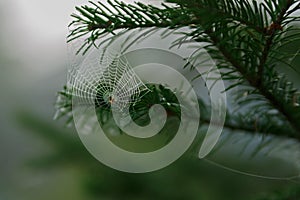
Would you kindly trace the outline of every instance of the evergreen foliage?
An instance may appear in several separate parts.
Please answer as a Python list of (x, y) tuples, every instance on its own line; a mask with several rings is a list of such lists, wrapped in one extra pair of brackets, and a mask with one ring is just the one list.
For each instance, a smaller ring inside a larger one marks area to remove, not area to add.
[[(71, 29), (68, 42), (84, 38), (84, 42), (77, 53), (86, 54), (92, 46), (101, 47), (110, 44), (110, 41), (129, 30), (134, 29), (141, 29), (141, 35), (151, 34), (155, 29), (148, 28), (167, 28), (174, 32), (179, 33), (178, 39), (174, 41), (174, 45), (180, 48), (182, 44), (192, 44), (199, 41), (204, 44), (207, 51), (216, 62), (218, 68), (222, 74), (222, 79), (230, 83), (226, 90), (235, 94), (236, 103), (242, 108), (244, 112), (232, 113), (228, 112), (224, 129), (231, 131), (245, 131), (252, 134), (270, 135), (288, 137), (300, 141), (300, 93), (287, 75), (282, 73), (282, 69), (289, 68), (299, 74), (299, 64), (293, 62), (299, 55), (299, 48), (291, 53), (284, 50), (300, 39), (300, 30), (297, 24), (300, 19), (295, 13), (300, 10), (300, 0), (264, 0), (260, 3), (255, 0), (168, 0), (159, 7), (138, 2), (133, 4), (127, 4), (121, 1), (108, 0), (109, 7), (101, 2), (91, 2), (87, 5), (76, 7), (77, 12), (72, 15), (73, 21), (70, 25)], [(150, 94), (146, 95), (137, 103), (131, 107), (131, 115), (137, 123), (143, 124), (146, 118), (148, 105), (158, 103), (165, 105), (166, 111), (177, 117), (180, 107), (170, 92), (163, 87), (152, 85)], [(72, 125), (72, 95), (66, 86), (58, 95), (58, 100), (56, 104), (57, 113), (56, 118), (67, 117), (67, 124)], [(297, 186), (292, 192), (280, 192), (266, 196), (261, 199), (299, 199), (299, 190)], [(210, 107), (199, 99), (201, 110), (201, 124), (209, 124)], [(196, 59), (199, 54), (194, 54), (192, 59)], [(183, 33), (182, 27), (188, 28)], [(99, 112), (103, 112), (100, 107)]]
[[(300, 139), (300, 93), (287, 78), (284, 74), (279, 73), (277, 69), (288, 66), (294, 69), (296, 67), (291, 64), (292, 59), (296, 57), (298, 53), (285, 53), (283, 49), (300, 38), (300, 30), (295, 24), (300, 18), (294, 14), (300, 7), (300, 2), (295, 0), (266, 0), (262, 2), (243, 0), (190, 0), (186, 1), (180, 0), (169, 0), (160, 7), (141, 3), (129, 4), (118, 1), (108, 1), (110, 8), (101, 2), (92, 2), (88, 5), (76, 7), (77, 13), (72, 14), (74, 21), (69, 25), (72, 29), (68, 38), (69, 42), (85, 36), (85, 42), (77, 52), (85, 54), (92, 45), (98, 47), (109, 41), (130, 29), (153, 27), (173, 29), (175, 31), (182, 27), (189, 27), (189, 31), (181, 32), (179, 37), (173, 44), (179, 46), (183, 43), (204, 42), (206, 50), (217, 62), (217, 67), (222, 71), (222, 80), (229, 80), (231, 84), (226, 90), (231, 90), (239, 85), (236, 97), (237, 103), (241, 106), (247, 107), (244, 112), (237, 115), (229, 114), (225, 127), (244, 130), (255, 133), (268, 133)], [(107, 41), (100, 40), (108, 34), (113, 34)], [(58, 113), (61, 109), (72, 105), (68, 104), (58, 106)], [(200, 56), (195, 53), (194, 57)]]

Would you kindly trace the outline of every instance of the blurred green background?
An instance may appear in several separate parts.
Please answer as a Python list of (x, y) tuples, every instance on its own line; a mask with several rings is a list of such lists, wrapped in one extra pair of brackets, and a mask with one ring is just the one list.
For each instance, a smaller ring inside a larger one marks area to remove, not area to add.
[[(0, 200), (70, 199), (74, 200), (103, 199), (201, 199), (205, 200), (276, 199), (290, 195), (295, 199), (299, 199), (299, 182), (295, 181), (265, 179), (238, 174), (224, 169), (203, 160), (198, 160), (192, 153), (185, 156), (170, 166), (162, 170), (146, 174), (129, 174), (116, 171), (103, 165), (92, 157), (81, 143), (74, 128), (66, 128), (63, 121), (53, 121), (55, 99), (57, 91), (61, 90), (66, 81), (66, 75), (68, 59), (67, 55), (66, 36), (68, 32), (67, 26), (70, 21), (69, 15), (73, 12), (75, 5), (86, 3), (86, 1), (78, 1), (74, 2), (33, 0), (29, 2), (13, 0), (0, 0), (0, 95)], [(292, 72), (290, 74), (297, 80), (299, 76)], [(281, 170), (290, 170), (289, 166), (283, 166)]]

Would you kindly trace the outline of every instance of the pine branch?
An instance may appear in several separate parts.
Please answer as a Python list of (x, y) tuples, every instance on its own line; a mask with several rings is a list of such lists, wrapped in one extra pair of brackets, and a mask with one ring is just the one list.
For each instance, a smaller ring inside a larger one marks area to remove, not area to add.
[[(167, 2), (178, 4), (190, 9), (196, 11), (200, 9), (203, 11), (215, 21), (219, 21), (221, 19), (229, 19), (229, 20), (251, 28), (259, 33), (265, 33), (264, 22), (260, 20), (257, 20), (257, 13), (253, 12), (252, 7), (249, 1), (241, 1), (233, 0), (229, 1), (223, 0), (218, 2), (214, 1), (211, 2), (207, 0), (191, 0), (187, 1), (181, 0), (167, 0)], [(252, 2), (256, 5), (256, 1)]]
[(273, 41), (276, 35), (276, 32), (282, 30), (283, 28), (282, 22), (284, 21), (288, 10), (290, 9), (294, 2), (292, 1), (294, 0), (287, 0), (287, 4), (286, 5), (282, 10), (278, 16), (276, 20), (271, 25), (267, 30), (267, 37), (264, 49), (263, 50), (262, 55), (260, 59), (260, 63), (258, 67), (258, 76), (256, 85), (259, 86), (262, 84), (262, 80), (264, 72), (264, 67), (266, 63), (272, 47), (274, 41)]
[(187, 12), (183, 9), (179, 8), (170, 7), (162, 3), (163, 9), (137, 2), (136, 4), (128, 4), (118, 1), (113, 1), (108, 0), (109, 7), (100, 2), (95, 3), (89, 0), (90, 6), (75, 7), (79, 14), (72, 14), (74, 21), (69, 26), (76, 26), (70, 33), (68, 37), (68, 42), (70, 42), (85, 35), (90, 34), (90, 35), (85, 41), (82, 47), (78, 50), (78, 54), (82, 49), (86, 48), (83, 53), (84, 55), (89, 48), (93, 45), (95, 41), (108, 33), (115, 35), (117, 30), (125, 29), (146, 28), (153, 27), (166, 28), (164, 27), (174, 28), (192, 25), (196, 23), (196, 20)]
[[(217, 45), (222, 42), (220, 41), (209, 32), (206, 31), (206, 34), (209, 35), (214, 45), (217, 46), (219, 50), (229, 63), (231, 63), (236, 69), (239, 73), (243, 75), (243, 77), (247, 80), (250, 85), (257, 89), (260, 93), (262, 95), (272, 104), (274, 108), (278, 109), (287, 119), (298, 132), (298, 133), (300, 133), (299, 118), (294, 118), (292, 114), (286, 110), (284, 106), (280, 100), (273, 96), (273, 94), (269, 92), (267, 88), (260, 84), (259, 83), (256, 78), (248, 74), (248, 73), (245, 69), (247, 68), (246, 67), (239, 63), (236, 59), (232, 57), (231, 53), (227, 51), (224, 47)], [(298, 134), (294, 136), (300, 138), (300, 135)]]
[[(198, 19), (202, 27), (207, 27), (204, 33), (208, 35), (214, 45), (218, 48), (221, 53), (232, 66), (248, 81), (250, 85), (257, 89), (261, 95), (262, 95), (276, 108), (282, 113), (291, 124), (298, 132), (297, 138), (299, 136), (300, 130), (299, 119), (299, 115), (295, 115), (287, 110), (287, 103), (291, 107), (299, 111), (294, 105), (292, 101), (282, 101), (282, 99), (276, 98), (276, 94), (274, 91), (270, 92), (269, 82), (262, 83), (262, 79), (265, 77), (264, 68), (267, 63), (271, 51), (275, 36), (278, 35), (278, 31), (282, 31), (282, 22), (288, 17), (287, 13), (291, 6), (295, 4), (296, 1), (288, 0), (285, 6), (281, 8), (279, 13), (275, 21), (271, 23), (270, 27), (266, 29), (266, 30), (262, 36), (262, 38), (267, 38), (264, 46), (262, 49), (262, 54), (259, 58), (260, 61), (258, 65), (257, 73), (252, 74), (247, 70), (247, 66), (243, 65), (237, 57), (233, 57), (232, 50), (226, 43), (224, 45), (223, 40), (227, 41), (225, 37), (221, 37), (215, 33), (216, 26), (210, 22), (203, 21), (200, 14)], [(198, 8), (202, 6), (197, 6), (199, 1), (195, 4), (190, 4), (186, 2), (184, 4), (190, 7), (196, 7)], [(273, 20), (275, 15), (271, 15), (271, 17)], [(224, 26), (224, 30), (226, 30), (227, 26), (228, 25)], [(225, 31), (221, 32), (225, 35)], [(201, 37), (198, 41), (202, 41)], [(197, 10), (195, 14), (196, 16), (198, 11)], [(171, 2), (178, 2), (176, 0)], [(289, 12), (290, 15), (293, 12)], [(277, 78), (275, 75), (273, 78)], [(271, 13), (276, 13), (275, 11)], [(298, 4), (296, 7), (300, 5)]]
[(108, 1), (111, 7), (110, 9), (100, 2), (96, 3), (90, 2), (94, 7), (85, 6), (78, 8), (79, 15), (74, 14), (75, 21), (70, 25), (75, 25), (75, 29), (69, 34), (69, 42), (90, 32), (90, 36), (86, 41), (84, 45), (88, 45), (87, 49), (97, 40), (106, 33), (113, 33), (120, 29), (129, 29), (151, 27), (163, 27), (176, 29), (182, 27), (187, 26), (191, 27), (192, 33), (186, 33), (183, 39), (179, 39), (177, 43), (182, 43), (194, 40), (201, 42), (210, 42), (214, 46), (208, 45), (207, 49), (214, 59), (219, 60), (218, 68), (225, 68), (238, 71), (240, 75), (233, 75), (229, 73), (222, 78), (227, 79), (244, 79), (263, 97), (275, 108), (279, 111), (294, 128), (299, 133), (293, 137), (300, 138), (299, 108), (295, 107), (298, 103), (298, 98), (294, 99), (297, 95), (297, 91), (290, 87), (287, 82), (276, 73), (271, 62), (271, 54), (276, 54), (276, 50), (283, 45), (278, 45), (282, 40), (285, 44), (285, 39), (282, 35), (290, 29), (283, 30), (287, 25), (297, 19), (289, 16), (294, 12), (299, 9), (299, 2), (294, 0), (266, 0), (259, 5), (255, 0), (252, 7), (247, 0), (240, 1), (236, 0), (223, 1), (211, 0), (191, 0), (187, 1), (179, 0), (169, 0), (169, 2), (179, 5), (170, 7), (164, 4), (164, 8), (158, 8), (150, 5), (146, 5), (139, 3), (132, 5), (116, 1), (114, 2)]
[[(223, 127), (230, 130), (240, 132), (246, 132), (252, 134), (258, 133), (263, 134), (271, 134), (280, 136), (283, 132), (288, 137), (295, 138), (294, 132), (288, 127), (274, 126), (270, 127), (269, 124), (274, 121), (280, 121), (280, 119), (268, 119), (261, 124), (258, 124), (258, 118), (251, 118), (247, 117), (253, 115), (246, 112), (242, 114), (235, 115), (231, 114), (227, 111), (227, 115), (225, 123)], [(152, 93), (145, 96), (142, 95), (143, 99), (136, 104), (133, 110), (135, 112), (131, 112), (133, 120), (138, 121), (139, 119), (143, 119), (148, 116), (149, 105), (159, 104), (164, 105), (169, 117), (172, 116), (180, 118), (180, 106), (177, 101), (177, 99), (173, 97), (172, 93), (165, 89), (160, 88), (160, 89), (153, 88), (153, 86), (147, 86), (151, 89)], [(54, 119), (58, 119), (64, 117), (68, 126), (73, 126), (72, 105), (72, 95), (69, 89), (65, 86), (63, 91), (58, 93), (58, 99), (56, 105), (57, 112)], [(212, 124), (216, 126), (223, 126), (217, 123), (210, 120), (210, 112), (211, 114), (210, 106), (199, 100), (199, 104), (201, 112), (200, 125), (208, 125)], [(98, 108), (97, 112), (102, 112), (102, 110)], [(104, 110), (110, 112), (105, 107)], [(163, 98), (166, 101), (162, 101)], [(195, 120), (200, 120), (198, 119), (192, 119)]]

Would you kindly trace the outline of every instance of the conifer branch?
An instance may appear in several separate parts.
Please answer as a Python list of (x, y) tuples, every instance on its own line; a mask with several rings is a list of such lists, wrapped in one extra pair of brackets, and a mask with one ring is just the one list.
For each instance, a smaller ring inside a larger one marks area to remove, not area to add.
[(286, 5), (286, 6), (282, 8), (282, 10), (275, 21), (267, 28), (266, 35), (267, 39), (266, 40), (265, 46), (263, 49), (262, 56), (261, 56), (258, 68), (258, 76), (256, 85), (260, 87), (261, 86), (264, 72), (264, 67), (266, 63), (272, 46), (274, 41), (273, 41), (277, 31), (281, 31), (283, 30), (282, 23), (285, 19), (285, 14), (286, 16), (287, 12), (293, 4), (293, 0), (287, 0)]
[[(299, 108), (295, 107), (294, 97), (298, 92), (288, 86), (287, 82), (276, 73), (270, 61), (271, 56), (280, 45), (276, 44), (282, 41), (286, 42), (283, 35), (288, 30), (283, 30), (285, 26), (294, 20), (300, 20), (289, 16), (294, 12), (298, 10), (300, 3), (295, 0), (266, 0), (260, 4), (252, 0), (253, 6), (246, 0), (223, 0), (219, 1), (215, 0), (168, 0), (168, 2), (178, 5), (170, 7), (164, 4), (162, 9), (149, 5), (138, 3), (131, 5), (116, 1), (107, 1), (112, 8), (108, 8), (100, 2), (96, 3), (90, 2), (94, 7), (85, 6), (76, 8), (79, 14), (72, 14), (75, 20), (70, 24), (77, 27), (71, 31), (69, 38), (69, 42), (90, 33), (84, 45), (89, 47), (104, 34), (109, 33), (114, 34), (115, 31), (121, 29), (130, 29), (150, 27), (169, 28), (174, 29), (187, 26), (191, 27), (192, 32), (187, 34), (181, 42), (192, 39), (200, 42), (207, 41), (211, 42), (214, 47), (209, 46), (208, 51), (223, 64), (218, 67), (234, 69), (261, 95), (275, 108), (281, 113), (296, 131), (298, 134), (293, 133), (293, 137), (300, 139)], [(240, 79), (240, 76), (232, 77), (228, 79)], [(218, 48), (218, 53), (213, 48)], [(216, 55), (219, 53), (223, 56)], [(228, 64), (223, 61), (225, 59)]]

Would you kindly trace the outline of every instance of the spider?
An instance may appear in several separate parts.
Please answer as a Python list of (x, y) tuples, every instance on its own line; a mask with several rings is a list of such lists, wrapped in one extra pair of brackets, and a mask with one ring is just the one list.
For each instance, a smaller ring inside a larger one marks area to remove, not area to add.
[(108, 102), (111, 104), (114, 102), (115, 98), (113, 96), (109, 96), (109, 98)]

